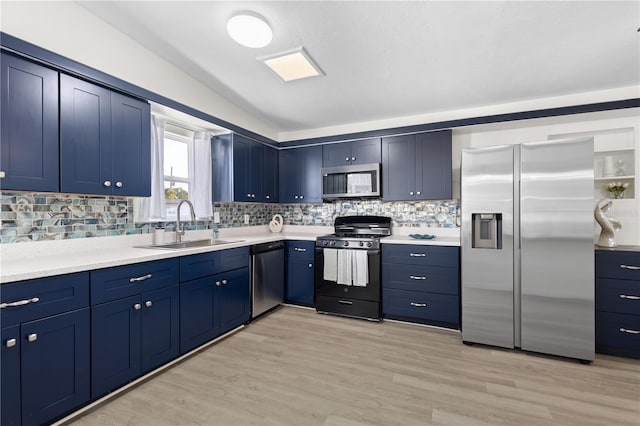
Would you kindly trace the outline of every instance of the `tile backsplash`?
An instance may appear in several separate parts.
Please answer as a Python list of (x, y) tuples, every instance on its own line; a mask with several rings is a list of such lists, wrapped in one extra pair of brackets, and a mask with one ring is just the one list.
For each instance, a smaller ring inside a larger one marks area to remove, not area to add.
[[(149, 233), (158, 225), (164, 226), (170, 231), (175, 230), (175, 221), (157, 222), (134, 223), (133, 198), (43, 193), (1, 192), (0, 197), (0, 243), (27, 242), (46, 240)], [(226, 203), (214, 203), (214, 210), (220, 214), (220, 224), (215, 224), (210, 220), (200, 220), (194, 223), (187, 223), (187, 229), (202, 229), (265, 225), (270, 221), (274, 214), (282, 214), (285, 225), (300, 225), (331, 226), (336, 216), (357, 215), (379, 215), (392, 217), (394, 226), (427, 227), (459, 227), (460, 202), (453, 200), (409, 202), (384, 202), (380, 200), (350, 200), (331, 203), (303, 204)], [(249, 215), (249, 225), (244, 224), (244, 214)]]

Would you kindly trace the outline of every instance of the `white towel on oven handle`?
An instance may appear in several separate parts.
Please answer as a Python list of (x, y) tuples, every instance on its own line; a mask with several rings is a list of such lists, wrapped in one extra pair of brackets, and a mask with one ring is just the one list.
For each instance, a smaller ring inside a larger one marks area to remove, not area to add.
[(323, 263), (324, 261), (323, 270), (323, 279), (326, 281), (336, 282), (338, 278), (338, 249), (323, 248)]
[(368, 284), (369, 277), (368, 274), (368, 255), (367, 250), (354, 250), (352, 257), (352, 271), (353, 286), (366, 287)]
[(353, 250), (343, 249), (341, 250), (337, 250), (337, 284), (352, 286), (352, 256)]

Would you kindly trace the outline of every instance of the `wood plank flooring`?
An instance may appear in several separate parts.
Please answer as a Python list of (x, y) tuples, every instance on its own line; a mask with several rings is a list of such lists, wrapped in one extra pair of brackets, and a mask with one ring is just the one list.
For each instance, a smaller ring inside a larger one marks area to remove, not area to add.
[(340, 426), (393, 425), (640, 425), (640, 361), (599, 355), (593, 365), (584, 365), (572, 360), (480, 346), (464, 346), (457, 332), (390, 322), (376, 323), (318, 314), (314, 311), (285, 306), (253, 323), (246, 328), (75, 420), (72, 425), (305, 425)]

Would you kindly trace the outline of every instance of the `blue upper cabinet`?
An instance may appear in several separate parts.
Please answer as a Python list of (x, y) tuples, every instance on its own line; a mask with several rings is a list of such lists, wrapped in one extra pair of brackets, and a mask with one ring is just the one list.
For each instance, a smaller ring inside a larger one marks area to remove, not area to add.
[(278, 170), (278, 150), (264, 145), (264, 169), (263, 174), (264, 178), (263, 183), (263, 201), (266, 202), (276, 203), (279, 199)]
[(372, 138), (349, 142), (345, 142), (333, 144), (328, 144), (323, 146), (323, 167), (328, 167), (358, 164), (381, 163), (381, 142), (380, 138)]
[(260, 202), (264, 201), (263, 189), (264, 157), (264, 149), (263, 145), (239, 135), (233, 135), (233, 169), (234, 201)]
[(2, 52), (1, 59), (1, 108), (0, 171), (5, 174), (0, 180), (0, 186), (5, 190), (50, 191), (59, 191), (58, 138), (58, 72)]
[(60, 185), (62, 192), (109, 195), (150, 196), (150, 108), (147, 103), (121, 95), (96, 85), (65, 75), (60, 75), (60, 164), (61, 168)]
[(281, 203), (306, 203), (321, 202), (321, 179), (322, 157), (322, 146), (311, 146), (307, 147), (283, 150), (279, 154), (279, 198)]
[(431, 132), (382, 138), (382, 154), (383, 200), (388, 201), (419, 200), (450, 199), (452, 195), (451, 182), (452, 163), (451, 140), (451, 130)]

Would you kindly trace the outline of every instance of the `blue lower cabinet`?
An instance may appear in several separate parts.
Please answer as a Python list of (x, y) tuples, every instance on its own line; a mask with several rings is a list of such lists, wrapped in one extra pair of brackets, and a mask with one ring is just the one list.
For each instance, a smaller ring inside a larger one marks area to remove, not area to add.
[(175, 285), (170, 287), (142, 294), (141, 335), (141, 372), (145, 373), (171, 360), (179, 355), (179, 323), (180, 317), (179, 286)]
[(596, 352), (638, 359), (640, 359), (640, 315), (631, 315), (596, 311)]
[(92, 307), (92, 317), (91, 326), (92, 342), (91, 346), (92, 362), (91, 374), (92, 378), (92, 397), (96, 398), (110, 392), (134, 379), (140, 375), (141, 331), (140, 327), (141, 307), (140, 295), (134, 296), (98, 305)]
[(88, 401), (90, 397), (90, 371), (89, 332), (90, 314), (88, 308), (78, 310), (21, 324), (21, 353), (22, 425), (35, 425), (44, 423), (60, 417)]
[(314, 292), (315, 260), (314, 255), (315, 245), (315, 241), (300, 241), (292, 240), (286, 242), (285, 262), (286, 266), (285, 289), (285, 300), (289, 303), (310, 306), (314, 306)]
[(20, 374), (21, 359), (20, 352), (22, 340), (20, 330), (20, 325), (7, 327), (0, 330), (1, 338), (0, 360), (1, 364), (0, 387), (0, 414), (1, 412), (0, 422), (3, 426), (16, 425), (21, 425), (21, 397)]
[(185, 353), (248, 321), (250, 317), (249, 282), (249, 269), (245, 267), (182, 283), (180, 287), (180, 352)]
[(383, 288), (383, 302), (382, 306), (383, 312), (387, 317), (403, 319), (409, 319), (415, 322), (420, 322), (450, 327), (457, 327), (459, 320), (459, 307), (458, 296), (452, 295), (391, 289)]

